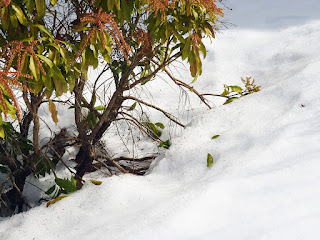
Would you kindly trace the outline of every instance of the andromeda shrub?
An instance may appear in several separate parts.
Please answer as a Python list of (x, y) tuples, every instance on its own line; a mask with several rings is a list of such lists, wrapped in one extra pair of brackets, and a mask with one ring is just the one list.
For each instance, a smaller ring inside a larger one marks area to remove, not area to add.
[[(196, 95), (210, 108), (203, 95), (198, 92), (190, 85), (176, 78), (170, 71), (168, 67), (180, 59), (185, 60), (189, 66), (191, 76), (196, 79), (202, 72), (202, 58), (206, 57), (207, 50), (202, 40), (206, 38), (214, 38), (218, 25), (218, 18), (223, 16), (223, 9), (218, 6), (216, 0), (33, 0), (2, 0), (0, 4), (1, 10), (0, 41), (1, 52), (0, 79), (0, 137), (5, 140), (1, 142), (0, 170), (5, 176), (0, 186), (1, 200), (1, 208), (7, 211), (2, 215), (9, 215), (30, 206), (22, 194), (27, 176), (32, 174), (40, 178), (46, 173), (52, 173), (58, 185), (46, 194), (53, 193), (55, 188), (61, 193), (82, 188), (84, 174), (101, 167), (139, 174), (143, 173), (145, 167), (137, 169), (121, 164), (120, 160), (131, 160), (126, 158), (112, 159), (102, 153), (97, 154), (96, 149), (103, 135), (115, 121), (127, 121), (151, 137), (163, 147), (168, 148), (171, 142), (160, 139), (163, 124), (137, 119), (132, 111), (138, 111), (137, 105), (152, 108), (163, 113), (170, 120), (183, 127), (184, 125), (166, 111), (134, 95), (134, 89), (156, 79), (158, 73), (164, 73), (178, 86), (189, 90)], [(58, 123), (56, 102), (67, 105), (73, 110), (77, 131), (77, 136), (56, 137), (45, 146), (41, 146), (39, 137), (40, 131), (39, 107), (44, 103), (48, 105), (53, 121)], [(76, 143), (80, 148), (75, 160), (77, 166), (71, 170), (62, 160), (63, 148)], [(55, 172), (55, 166), (59, 161), (68, 168), (73, 177), (69, 180), (59, 178)], [(100, 69), (100, 73), (90, 87), (90, 94), (85, 94), (89, 69)], [(8, 129), (15, 133), (9, 136), (17, 143), (12, 145), (5, 142), (9, 139)], [(24, 112), (22, 112), (16, 96), (22, 96)], [(101, 89), (108, 88), (111, 83), (113, 87), (108, 96)], [(67, 101), (57, 99), (66, 94), (73, 96)], [(112, 77), (106, 80), (105, 73)], [(97, 99), (107, 99), (103, 103)]]

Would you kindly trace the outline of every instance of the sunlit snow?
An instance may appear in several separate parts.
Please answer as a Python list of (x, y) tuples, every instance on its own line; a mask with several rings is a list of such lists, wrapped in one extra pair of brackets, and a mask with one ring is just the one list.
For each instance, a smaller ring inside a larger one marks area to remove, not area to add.
[[(221, 99), (209, 98), (215, 106), (211, 111), (205, 108), (196, 97), (191, 97), (191, 103), (188, 107), (188, 116), (181, 117), (188, 126), (184, 130), (175, 131), (170, 149), (162, 153), (152, 165), (147, 175), (143, 176), (124, 175), (111, 177), (96, 174), (95, 178), (104, 182), (99, 187), (87, 182), (82, 190), (47, 208), (44, 204), (25, 213), (19, 214), (0, 222), (0, 239), (12, 240), (23, 239), (99, 239), (118, 240), (133, 239), (137, 240), (188, 239), (207, 240), (275, 239), (280, 240), (317, 239), (320, 234), (320, 172), (320, 101), (319, 97), (320, 81), (320, 21), (310, 20), (303, 24), (287, 24), (285, 28), (262, 30), (249, 30), (250, 24), (243, 28), (234, 28), (222, 31), (209, 47), (208, 57), (205, 61), (203, 76), (193, 85), (201, 92), (221, 93), (223, 84), (241, 85), (240, 77), (251, 76), (255, 78), (257, 84), (262, 86), (262, 91), (246, 96), (227, 105), (222, 105)], [(179, 115), (177, 98), (172, 98), (166, 84), (156, 87), (156, 81), (149, 86), (149, 91), (156, 94), (160, 92), (162, 96), (155, 96), (154, 100), (174, 114)], [(214, 165), (207, 169), (206, 160), (208, 152), (213, 156)], [(245, 13), (246, 9), (243, 5), (238, 11)], [(211, 137), (218, 134), (219, 138), (212, 140)]]

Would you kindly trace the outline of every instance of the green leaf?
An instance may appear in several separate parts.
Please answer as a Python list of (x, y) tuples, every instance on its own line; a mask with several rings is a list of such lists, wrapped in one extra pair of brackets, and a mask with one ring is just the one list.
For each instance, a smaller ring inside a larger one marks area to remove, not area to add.
[(46, 33), (49, 37), (53, 38), (52, 34), (51, 33), (48, 28), (42, 25), (38, 24), (34, 24), (33, 26), (37, 27), (41, 32)]
[(57, 96), (61, 96), (62, 94), (68, 90), (68, 86), (66, 81), (59, 68), (55, 65), (54, 64), (52, 68), (50, 68), (50, 72), (54, 82), (56, 90), (56, 94)]
[(22, 25), (26, 26), (28, 25), (28, 21), (20, 7), (13, 2), (11, 2), (11, 5), (13, 9), (16, 13), (16, 15), (19, 21)]
[(216, 135), (211, 138), (212, 139), (218, 139), (216, 138), (220, 137), (220, 135)]
[(34, 10), (35, 6), (35, 0), (27, 0), (26, 3), (27, 11), (32, 14)]
[(5, 134), (3, 126), (1, 124), (0, 129), (0, 138), (4, 139), (5, 138)]
[(72, 32), (78, 32), (85, 31), (89, 31), (90, 28), (86, 26), (82, 26), (80, 25), (79, 27), (72, 30)]
[(54, 191), (56, 187), (56, 185), (54, 185), (46, 191), (45, 194), (49, 195), (54, 192)]
[(154, 124), (162, 129), (166, 128), (165, 127), (162, 123), (159, 122), (157, 123)]
[(107, 0), (108, 11), (109, 10), (110, 12), (113, 8), (115, 3), (115, 0)]
[(1, 23), (4, 30), (7, 31), (9, 27), (10, 21), (8, 21), (8, 9), (7, 7), (3, 7), (1, 14)]
[(72, 176), (71, 180), (66, 179), (56, 178), (55, 179), (56, 184), (65, 190), (69, 193), (70, 193), (74, 192), (78, 190), (76, 186), (76, 184), (74, 179)]
[(182, 59), (184, 60), (188, 57), (190, 52), (191, 40), (187, 40), (182, 51)]
[(38, 54), (37, 53), (37, 57), (42, 60), (51, 68), (52, 68), (54, 64), (53, 63), (50, 59), (42, 55)]
[(207, 167), (211, 167), (213, 164), (213, 156), (212, 158), (211, 154), (208, 153), (207, 158)]
[(97, 110), (100, 111), (106, 110), (106, 107), (104, 106), (98, 106), (94, 108)]
[(159, 143), (161, 144), (157, 147), (162, 147), (168, 149), (170, 149), (168, 148), (172, 145), (171, 144), (170, 140), (166, 140), (166, 141)]
[(132, 106), (129, 106), (131, 107), (127, 110), (131, 111), (134, 110), (136, 106), (136, 101), (135, 104), (134, 102)]
[(45, 15), (46, 5), (45, 0), (35, 0), (36, 3), (37, 17), (39, 19), (43, 18)]
[(231, 97), (233, 98), (229, 98), (223, 105), (233, 102), (232, 101), (239, 98), (237, 97)]
[(4, 99), (6, 108), (7, 109), (7, 113), (9, 113), (14, 120), (15, 118), (16, 110), (15, 106), (10, 103), (7, 99)]
[(51, 4), (54, 6), (57, 2), (57, 0), (50, 0)]
[(229, 94), (229, 92), (226, 88), (223, 93), (222, 92), (221, 96), (225, 96)]
[(116, 9), (120, 11), (121, 9), (120, 2), (122, 1), (118, 0), (114, 0), (116, 1), (115, 4), (116, 5)]
[(56, 65), (54, 65), (49, 69), (51, 69), (52, 77), (56, 78), (60, 81), (65, 81), (65, 79), (60, 70)]
[(35, 80), (38, 81), (40, 77), (40, 71), (39, 67), (36, 62), (36, 61), (33, 56), (30, 56), (30, 62), (29, 67), (31, 71), (33, 76), (34, 76)]
[(207, 51), (204, 44), (201, 42), (200, 41), (200, 45), (199, 49), (202, 53), (203, 54), (203, 58), (206, 58), (206, 55)]
[(237, 86), (229, 86), (231, 90), (235, 92), (242, 93), (243, 89), (241, 87)]
[(91, 182), (96, 185), (101, 185), (102, 183), (102, 181), (98, 181), (96, 180), (90, 179)]
[[(49, 76), (49, 74), (44, 75), (43, 73), (41, 76), (41, 79), (43, 83), (46, 88), (47, 92), (47, 97), (50, 97), (54, 89), (53, 88), (53, 82), (51, 76)], [(43, 67), (45, 71), (49, 73), (49, 69), (50, 69), (48, 66), (44, 65)]]
[[(196, 82), (199, 76), (200, 75), (196, 75), (191, 83), (192, 83)], [(190, 88), (190, 90), (191, 90), (191, 89)], [(193, 89), (192, 90), (193, 92)]]
[(18, 27), (18, 20), (16, 15), (12, 10), (10, 11), (9, 9), (9, 13), (10, 21), (13, 27), (16, 28)]
[(69, 86), (70, 93), (71, 92), (72, 92), (75, 86), (75, 80), (74, 73), (72, 73), (71, 71), (66, 74), (68, 75), (66, 75)]

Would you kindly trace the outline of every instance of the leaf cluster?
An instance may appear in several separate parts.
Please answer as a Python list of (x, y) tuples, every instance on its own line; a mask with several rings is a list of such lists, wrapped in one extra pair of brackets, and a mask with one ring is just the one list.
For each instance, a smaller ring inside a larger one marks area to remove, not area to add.
[(224, 104), (232, 103), (231, 102), (244, 96), (255, 92), (259, 92), (261, 90), (261, 86), (256, 86), (254, 83), (255, 80), (251, 77), (246, 77), (246, 81), (244, 78), (241, 78), (242, 82), (245, 84), (245, 88), (242, 88), (238, 86), (232, 86), (224, 85), (224, 90), (221, 96), (226, 97), (228, 98)]

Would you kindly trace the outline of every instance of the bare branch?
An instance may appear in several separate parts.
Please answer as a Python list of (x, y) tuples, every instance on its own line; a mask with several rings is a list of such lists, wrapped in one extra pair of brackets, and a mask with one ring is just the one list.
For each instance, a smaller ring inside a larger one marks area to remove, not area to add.
[(129, 99), (134, 100), (149, 107), (153, 108), (161, 112), (168, 118), (172, 121), (181, 126), (181, 127), (185, 127), (185, 125), (184, 125), (175, 119), (171, 116), (170, 115), (169, 113), (164, 110), (149, 103), (145, 102), (144, 101), (139, 99), (135, 97), (129, 96), (124, 97), (125, 100)]
[(211, 106), (207, 103), (205, 98), (204, 98), (202, 94), (201, 94), (191, 86), (176, 78), (166, 69), (165, 70), (166, 74), (174, 81), (174, 83), (178, 85), (179, 86), (180, 86), (184, 87), (188, 89), (197, 95), (204, 104), (210, 109), (211, 109)]

